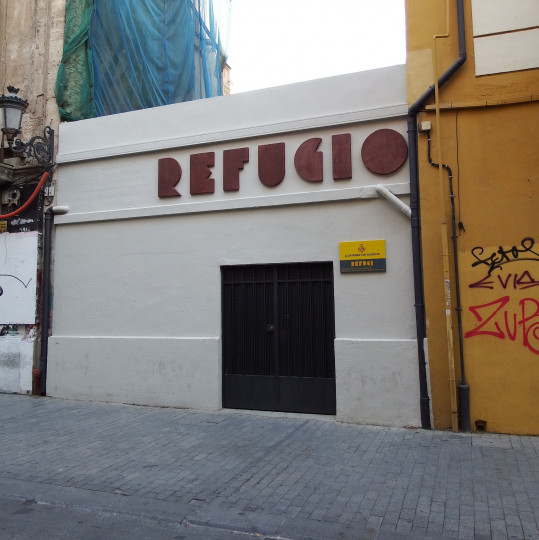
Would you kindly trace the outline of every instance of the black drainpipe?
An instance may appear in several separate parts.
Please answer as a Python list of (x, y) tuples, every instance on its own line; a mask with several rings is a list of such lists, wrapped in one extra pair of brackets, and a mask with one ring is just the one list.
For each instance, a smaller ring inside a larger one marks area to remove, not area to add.
[(52, 224), (54, 216), (53, 208), (49, 207), (44, 214), (45, 221), (44, 226), (43, 260), (42, 279), (41, 325), (40, 362), (39, 361), (40, 370), (40, 382), (39, 395), (46, 395), (47, 360), (48, 352), (49, 319), (50, 301), (50, 265)]
[(52, 229), (55, 214), (66, 214), (69, 208), (65, 206), (57, 206), (55, 207), (49, 207), (44, 214), (44, 220), (43, 262), (42, 273), (42, 296), (40, 318), (41, 316), (40, 353), (39, 369), (40, 373), (39, 384), (39, 394), (43, 396), (46, 395), (47, 363), (48, 357), (48, 342), (50, 323), (50, 291), (51, 269)]
[[(410, 178), (410, 206), (412, 211), (411, 224), (415, 304), (417, 341), (418, 347), (418, 360), (420, 391), (420, 403), (421, 421), (423, 429), (431, 429), (430, 412), (430, 402), (428, 391), (424, 345), (426, 333), (421, 243), (419, 180), (418, 153), (417, 135), (418, 131), (417, 116), (429, 99), (433, 98), (436, 85), (432, 84), (419, 99), (410, 106), (407, 117), (408, 129), (409, 160)], [(464, 9), (463, 0), (456, 0), (457, 8), (459, 55), (457, 59), (450, 67), (438, 80), (439, 87), (446, 83), (459, 68), (463, 65), (467, 58), (465, 38)], [(459, 401), (463, 392), (459, 386)]]

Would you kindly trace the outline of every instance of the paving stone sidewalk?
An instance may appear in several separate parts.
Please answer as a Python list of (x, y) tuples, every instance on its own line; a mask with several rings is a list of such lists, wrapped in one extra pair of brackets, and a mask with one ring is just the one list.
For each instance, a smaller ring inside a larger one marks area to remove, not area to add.
[(342, 424), (330, 418), (227, 411), (209, 412), (83, 402), (0, 394), (0, 539), (51, 538), (198, 538), (217, 539), (240, 538), (316, 539), (405, 538), (539, 538), (539, 438), (488, 434), (457, 434), (446, 432)]

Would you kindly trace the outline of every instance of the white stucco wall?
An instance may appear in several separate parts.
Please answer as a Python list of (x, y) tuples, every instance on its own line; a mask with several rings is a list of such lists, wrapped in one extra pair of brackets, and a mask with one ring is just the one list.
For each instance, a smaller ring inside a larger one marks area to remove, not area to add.
[[(419, 398), (414, 319), (410, 221), (377, 196), (374, 186), (381, 182), (407, 202), (408, 174), (406, 165), (389, 176), (380, 177), (369, 172), (360, 160), (361, 144), (370, 133), (386, 126), (406, 135), (404, 67), (399, 67), (144, 111), (61, 126), (58, 204), (70, 206), (69, 214), (56, 217), (56, 239), (53, 334), (49, 341), (48, 394), (56, 396), (146, 404), (215, 409), (221, 407), (221, 265), (333, 261), (335, 282), (337, 418), (348, 421), (396, 425), (419, 424)], [(339, 242), (386, 239), (387, 272), (342, 275), (339, 271)], [(257, 146), (274, 142), (286, 142), (286, 175), (282, 183), (269, 189), (258, 180)], [(310, 183), (300, 178), (294, 169), (294, 154), (301, 142), (319, 136), (324, 157), (324, 182)], [(189, 195), (189, 155), (209, 151), (215, 152), (215, 194)], [(334, 182), (331, 173), (331, 135), (348, 133), (352, 134), (353, 178)], [(240, 176), (240, 191), (225, 193), (222, 188), (222, 151), (229, 148), (250, 147), (250, 158)], [(181, 163), (183, 174), (178, 187), (182, 198), (157, 198), (157, 161), (169, 156)], [(156, 141), (155, 125), (161, 125), (170, 144), (164, 151)], [(111, 132), (125, 134), (126, 143), (109, 148)], [(152, 127), (147, 131), (139, 122), (152, 117)], [(108, 126), (101, 138), (99, 126)]]
[(34, 324), (36, 319), (36, 294), (37, 288), (36, 273), (38, 254), (38, 231), (16, 233), (1, 233), (0, 238), (0, 325), (19, 324)]
[(517, 10), (515, 6), (501, 0), (472, 0), (473, 38), (476, 76), (539, 68), (539, 5), (536, 0), (519, 0)]
[(0, 392), (29, 394), (32, 390), (32, 368), (35, 338), (35, 328), (22, 325), (13, 325), (8, 333), (4, 335), (0, 335)]
[(0, 324), (2, 331), (0, 338), (0, 392), (21, 393), (30, 393), (32, 389), (32, 370), (35, 338), (36, 302), (37, 281), (38, 235), (37, 231), (14, 233), (3, 232), (0, 236)]

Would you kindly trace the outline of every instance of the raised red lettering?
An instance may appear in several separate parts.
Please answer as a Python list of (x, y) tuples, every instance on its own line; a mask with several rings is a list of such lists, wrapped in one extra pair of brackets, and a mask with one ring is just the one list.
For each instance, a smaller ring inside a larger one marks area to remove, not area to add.
[(227, 150), (223, 151), (223, 191), (239, 191), (239, 172), (244, 169), (244, 164), (249, 161), (249, 148), (246, 147), (237, 149)]
[(351, 136), (350, 134), (349, 134), (332, 135), (332, 148), (333, 170), (333, 179), (336, 180), (352, 179)]
[(261, 145), (258, 148), (258, 173), (260, 181), (266, 186), (271, 187), (278, 185), (283, 181), (285, 174), (285, 143), (273, 143), (275, 144)]
[(369, 135), (363, 143), (361, 151), (361, 157), (366, 168), (373, 173), (381, 175), (388, 175), (398, 170), (405, 163), (408, 153), (408, 149), (407, 144), (403, 136), (394, 130), (390, 129), (379, 129)]
[(297, 150), (294, 159), (294, 164), (299, 177), (310, 182), (321, 182), (323, 179), (323, 153), (317, 150), (322, 140), (321, 138), (311, 138), (302, 143)]
[(191, 154), (190, 159), (190, 195), (214, 193), (215, 189), (215, 180), (211, 176), (212, 172), (210, 168), (214, 166), (215, 162), (215, 152), (205, 152), (207, 153)]
[(182, 171), (180, 164), (174, 158), (163, 158), (158, 160), (158, 198), (175, 197), (181, 197), (181, 195), (175, 188), (181, 179)]

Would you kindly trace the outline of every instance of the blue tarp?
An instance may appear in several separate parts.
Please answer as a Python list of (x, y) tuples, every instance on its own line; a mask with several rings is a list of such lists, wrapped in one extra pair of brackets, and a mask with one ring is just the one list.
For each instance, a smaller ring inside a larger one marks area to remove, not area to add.
[[(65, 49), (61, 67), (63, 85), (57, 84), (57, 100), (65, 119), (85, 118), (93, 115), (85, 111), (69, 110), (70, 106), (77, 108), (80, 101), (74, 93), (91, 94), (96, 117), (220, 95), (223, 93), (221, 75), (225, 65), (226, 57), (214, 14), (213, 0), (93, 0), (91, 17), (82, 19), (80, 24), (89, 24), (89, 32), (76, 28), (77, 33), (88, 37), (84, 44), (87, 50), (77, 52), (90, 60), (87, 76), (81, 78), (81, 83), (69, 78), (70, 70), (65, 68), (71, 59)], [(66, 17), (84, 1), (87, 5), (89, 0), (70, 0), (66, 5)]]

